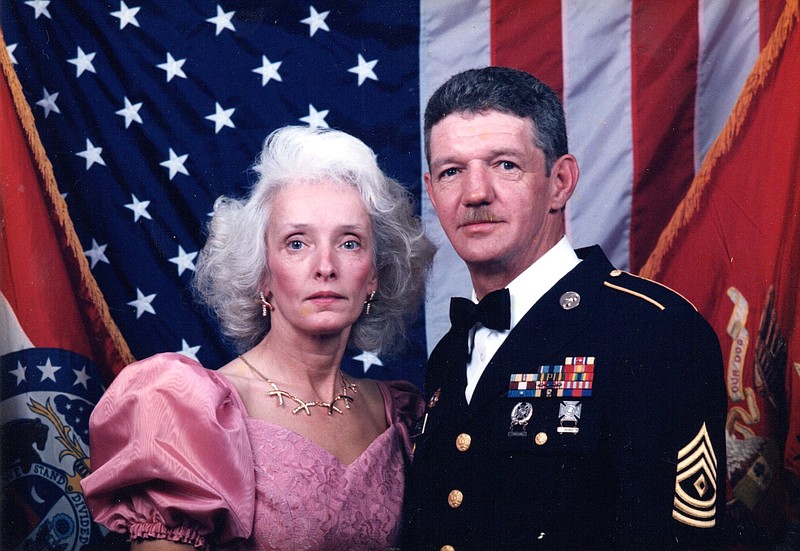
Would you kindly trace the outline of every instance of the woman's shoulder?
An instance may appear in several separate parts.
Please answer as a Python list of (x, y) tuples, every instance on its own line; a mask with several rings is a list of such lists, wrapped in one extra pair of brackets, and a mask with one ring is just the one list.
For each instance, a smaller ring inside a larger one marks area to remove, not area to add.
[(101, 410), (105, 407), (119, 407), (123, 404), (145, 408), (161, 403), (174, 405), (191, 403), (213, 411), (222, 405), (232, 403), (240, 408), (239, 396), (228, 381), (214, 371), (204, 367), (197, 361), (177, 353), (161, 353), (133, 363), (124, 368), (111, 384), (101, 399), (96, 408)]
[(406, 424), (411, 423), (424, 412), (424, 399), (422, 394), (414, 385), (407, 381), (403, 380), (393, 380), (389, 381), (373, 380), (374, 383), (380, 391), (383, 396), (387, 412), (387, 417), (390, 417), (393, 421), (398, 420)]
[(185, 383), (204, 384), (214, 384), (225, 379), (215, 374), (212, 370), (206, 368), (196, 360), (178, 353), (160, 353), (130, 364), (123, 369), (113, 382), (110, 388), (116, 385), (147, 384), (156, 385), (175, 380), (179, 380)]

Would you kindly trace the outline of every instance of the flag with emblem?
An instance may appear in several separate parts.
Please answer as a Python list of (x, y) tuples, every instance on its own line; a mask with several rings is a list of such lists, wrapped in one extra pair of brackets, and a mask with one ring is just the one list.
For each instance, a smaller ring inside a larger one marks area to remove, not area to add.
[[(758, 539), (765, 542), (785, 530), (785, 510), (794, 524), (795, 545), (800, 545), (800, 396), (800, 216), (800, 95), (796, 83), (800, 70), (800, 18), (797, 0), (787, 3), (773, 35), (762, 52), (722, 133), (710, 150), (687, 195), (670, 222), (642, 273), (670, 285), (690, 299), (712, 324), (719, 336), (726, 362), (728, 401), (727, 442), (730, 524), (745, 535), (752, 529), (752, 519), (757, 519), (765, 531)], [(745, 543), (761, 544), (755, 538)]]
[(92, 522), (79, 482), (90, 472), (88, 417), (102, 393), (104, 385), (132, 358), (107, 309), (101, 293), (93, 279), (44, 152), (33, 119), (5, 48), (0, 51), (3, 76), (0, 85), (0, 197), (0, 265), (3, 271), (0, 286), (0, 417), (2, 432), (2, 549), (107, 549), (104, 530)]

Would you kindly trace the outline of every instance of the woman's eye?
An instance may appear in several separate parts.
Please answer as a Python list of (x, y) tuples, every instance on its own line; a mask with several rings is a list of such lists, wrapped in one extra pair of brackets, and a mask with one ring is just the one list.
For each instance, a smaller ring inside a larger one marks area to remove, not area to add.
[(352, 240), (348, 240), (343, 243), (343, 248), (347, 250), (355, 250), (359, 248), (360, 248), (360, 244), (358, 241)]
[(303, 248), (303, 242), (299, 240), (292, 240), (288, 242), (288, 248), (291, 250), (299, 250)]

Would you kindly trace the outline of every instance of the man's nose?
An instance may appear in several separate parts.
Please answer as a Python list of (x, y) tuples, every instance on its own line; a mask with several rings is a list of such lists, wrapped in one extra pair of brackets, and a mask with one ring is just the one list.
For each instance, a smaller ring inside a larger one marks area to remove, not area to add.
[(465, 173), (465, 179), (462, 199), (464, 204), (468, 206), (476, 206), (491, 203), (494, 196), (494, 192), (489, 168), (482, 164), (469, 165)]

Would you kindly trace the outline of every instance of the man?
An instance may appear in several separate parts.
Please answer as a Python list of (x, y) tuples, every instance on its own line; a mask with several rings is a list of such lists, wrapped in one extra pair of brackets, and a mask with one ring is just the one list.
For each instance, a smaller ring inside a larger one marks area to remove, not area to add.
[[(564, 209), (580, 175), (576, 159), (568, 153), (563, 108), (554, 92), (528, 73), (493, 66), (452, 76), (430, 99), (425, 113), (426, 187), (446, 235), (468, 267), (476, 299), (487, 297), (478, 307), (456, 298), (451, 306), (452, 328), (432, 352), (426, 375), (427, 409), (417, 428), (414, 460), (407, 487), (403, 549), (689, 549), (721, 547), (725, 491), (724, 423), (726, 406), (720, 345), (712, 329), (687, 301), (663, 286), (614, 269), (598, 246), (574, 251), (565, 236)], [(495, 320), (496, 314), (510, 305), (510, 313)]]

